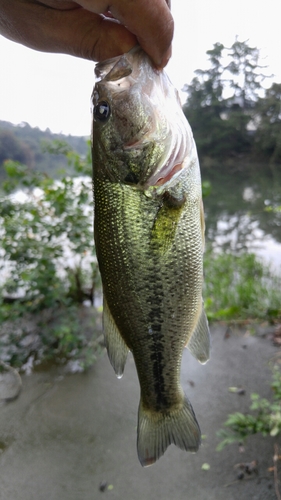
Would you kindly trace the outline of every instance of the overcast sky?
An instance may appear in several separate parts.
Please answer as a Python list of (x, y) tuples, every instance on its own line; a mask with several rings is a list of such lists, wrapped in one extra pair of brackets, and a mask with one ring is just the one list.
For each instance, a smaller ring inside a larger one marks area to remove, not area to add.
[[(16, 123), (27, 122), (44, 130), (48, 127), (53, 132), (61, 132), (74, 135), (90, 135), (90, 97), (94, 81), (94, 63), (68, 56), (39, 53), (9, 41), (0, 36), (0, 119)], [(206, 51), (211, 48), (215, 42), (220, 42), (227, 46), (231, 46), (237, 34), (240, 41), (249, 40), (250, 45), (261, 49), (262, 63), (269, 65), (268, 72), (275, 74), (274, 81), (281, 83), (280, 31), (280, 0), (269, 0), (262, 2), (251, 0), (236, 0), (232, 2), (224, 0), (197, 0), (192, 2), (188, 0), (172, 0), (172, 10), (175, 21), (175, 33), (173, 45), (173, 56), (167, 68), (170, 77), (175, 86), (180, 90), (185, 83), (190, 83), (194, 71), (199, 68), (205, 69), (207, 65)]]

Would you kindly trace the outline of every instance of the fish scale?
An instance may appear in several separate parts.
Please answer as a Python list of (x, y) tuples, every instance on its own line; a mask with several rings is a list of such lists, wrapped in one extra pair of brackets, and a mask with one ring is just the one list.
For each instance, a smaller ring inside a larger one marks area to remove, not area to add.
[[(104, 73), (102, 63), (98, 65), (99, 80), (96, 84), (93, 95), (94, 116), (93, 133), (93, 171), (95, 210), (94, 226), (96, 249), (103, 285), (104, 301), (104, 329), (108, 355), (118, 377), (122, 376), (128, 351), (132, 352), (135, 361), (141, 392), (138, 419), (138, 437), (137, 442), (139, 461), (145, 466), (153, 464), (171, 443), (189, 451), (196, 451), (200, 443), (200, 429), (191, 405), (180, 386), (180, 371), (183, 349), (187, 345), (200, 362), (206, 362), (209, 355), (209, 330), (202, 303), (204, 228), (202, 209), (200, 171), (195, 147), (189, 125), (183, 118), (175, 92), (164, 72), (156, 72), (147, 56), (139, 48), (106, 63)], [(164, 99), (172, 99), (172, 104), (167, 113), (163, 102), (163, 88), (167, 93)], [(126, 115), (129, 111), (128, 123), (134, 123), (134, 133), (125, 131)], [(106, 119), (99, 112), (99, 102), (107, 113)], [(170, 114), (170, 109), (176, 113), (177, 127)], [(122, 106), (127, 93), (130, 106)], [(121, 79), (110, 81), (110, 74)], [(160, 102), (157, 115), (157, 97)], [(150, 127), (157, 122), (157, 128)]]

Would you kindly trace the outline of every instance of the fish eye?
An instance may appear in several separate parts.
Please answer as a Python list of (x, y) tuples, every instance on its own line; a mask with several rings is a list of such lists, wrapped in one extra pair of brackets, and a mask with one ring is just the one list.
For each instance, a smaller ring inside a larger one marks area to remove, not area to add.
[(94, 120), (102, 122), (105, 122), (109, 118), (111, 111), (109, 104), (105, 101), (99, 101), (94, 108)]

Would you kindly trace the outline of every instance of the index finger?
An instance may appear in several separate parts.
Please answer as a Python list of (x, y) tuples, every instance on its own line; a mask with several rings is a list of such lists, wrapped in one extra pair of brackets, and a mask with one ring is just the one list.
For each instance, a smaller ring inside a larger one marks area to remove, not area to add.
[(165, 0), (91, 0), (78, 0), (77, 2), (86, 9), (96, 13), (105, 13), (109, 10), (113, 16), (132, 33), (135, 35), (140, 45), (154, 61), (155, 65), (162, 69), (167, 63), (171, 54), (171, 45), (173, 34), (174, 25), (173, 20), (168, 4)]

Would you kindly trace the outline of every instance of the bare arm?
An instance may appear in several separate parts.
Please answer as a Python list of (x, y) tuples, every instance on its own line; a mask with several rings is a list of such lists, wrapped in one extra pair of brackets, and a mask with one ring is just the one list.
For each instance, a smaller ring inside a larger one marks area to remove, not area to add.
[(76, 1), (66, 0), (0, 0), (0, 34), (14, 41), (40, 51), (64, 53), (92, 60), (99, 61), (127, 52), (138, 42), (151, 57), (157, 67), (165, 67), (170, 56), (171, 44), (173, 33), (173, 20), (166, 0), (80, 0)]

